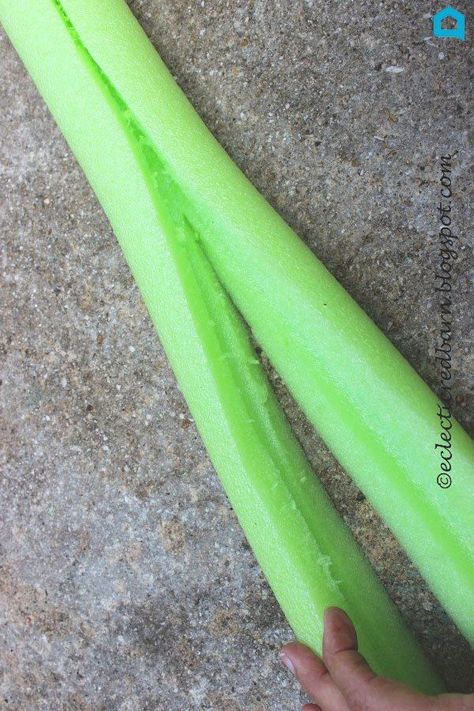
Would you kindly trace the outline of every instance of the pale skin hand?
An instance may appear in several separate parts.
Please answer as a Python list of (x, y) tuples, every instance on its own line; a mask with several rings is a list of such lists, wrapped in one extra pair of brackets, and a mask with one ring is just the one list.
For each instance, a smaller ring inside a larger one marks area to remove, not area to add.
[(474, 695), (446, 694), (434, 697), (426, 696), (412, 690), (400, 683), (375, 675), (357, 649), (357, 639), (356, 632), (349, 617), (339, 608), (327, 608), (324, 619), (323, 656), (322, 660), (304, 645), (295, 642), (284, 646), (280, 654), (282, 661), (297, 678), (302, 687), (313, 699), (315, 703), (305, 705), (301, 711), (474, 711)]

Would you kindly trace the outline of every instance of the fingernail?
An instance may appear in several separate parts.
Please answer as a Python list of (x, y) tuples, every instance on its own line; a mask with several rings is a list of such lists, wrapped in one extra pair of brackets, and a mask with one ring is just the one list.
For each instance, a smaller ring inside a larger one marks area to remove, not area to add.
[(284, 652), (280, 652), (279, 656), (281, 661), (289, 670), (294, 676), (295, 674), (295, 668), (293, 663), (290, 657)]

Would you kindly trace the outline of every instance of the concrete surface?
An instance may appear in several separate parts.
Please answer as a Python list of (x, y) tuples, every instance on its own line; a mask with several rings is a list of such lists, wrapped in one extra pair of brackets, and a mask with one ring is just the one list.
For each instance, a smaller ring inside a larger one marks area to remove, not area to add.
[[(292, 636), (260, 573), (216, 479), (104, 215), (9, 42), (1, 35), (1, 178), (3, 341), (0, 615), (1, 707), (6, 709), (157, 710), (215, 709), (257, 711), (296, 709), (301, 699), (295, 683), (278, 665), (277, 648)], [(433, 357), (438, 309), (433, 296), (440, 153), (454, 151), (455, 223), (464, 245), (456, 265), (455, 414), (472, 432), (473, 399), (469, 227), (472, 223), (468, 198), (470, 153), (468, 129), (472, 108), (468, 61), (469, 42), (430, 39), (433, 2), (249, 1), (134, 0), (131, 7), (207, 123), (240, 166), (329, 267), (433, 387), (439, 384)], [(391, 535), (335, 462), (274, 376), (275, 386), (317, 471), (408, 623), (454, 689), (473, 689), (472, 662), (467, 647)]]

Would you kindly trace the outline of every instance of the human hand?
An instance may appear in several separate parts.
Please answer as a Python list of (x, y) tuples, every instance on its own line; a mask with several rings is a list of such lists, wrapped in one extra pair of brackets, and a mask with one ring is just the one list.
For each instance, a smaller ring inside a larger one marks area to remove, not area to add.
[(386, 678), (379, 677), (372, 671), (363, 657), (357, 652), (357, 637), (355, 629), (349, 617), (341, 609), (333, 607), (326, 610), (324, 620), (323, 659), (318, 658), (307, 646), (295, 642), (283, 646), (280, 655), (282, 661), (296, 677), (306, 692), (314, 699), (315, 703), (305, 705), (301, 711), (474, 711), (474, 695), (448, 694), (437, 696), (426, 696), (414, 691), (402, 684)]

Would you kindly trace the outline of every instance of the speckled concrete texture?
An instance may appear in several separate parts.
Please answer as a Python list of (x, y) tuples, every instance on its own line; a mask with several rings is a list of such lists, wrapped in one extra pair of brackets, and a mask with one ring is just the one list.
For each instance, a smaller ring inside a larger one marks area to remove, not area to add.
[[(0, 708), (10, 709), (279, 711), (296, 709), (303, 697), (277, 661), (277, 649), (292, 636), (255, 562), (217, 480), (106, 219), (59, 132), (3, 33), (0, 42), (2, 282), (2, 448), (0, 542)], [(368, 312), (432, 387), (440, 385), (434, 358), (438, 306), (433, 294), (441, 153), (453, 152), (454, 222), (462, 244), (456, 266), (454, 372), (457, 417), (472, 432), (472, 259), (468, 236), (473, 214), (469, 203), (472, 109), (468, 42), (432, 39), (430, 14), (439, 7), (431, 2), (308, 0), (283, 1), (136, 0), (130, 6), (198, 110), (237, 163)], [(452, 688), (466, 691), (473, 688), (472, 659), (466, 645), (390, 533), (337, 464), (295, 406), (278, 377), (272, 373), (274, 385), (317, 472), (411, 628)], [(456, 2), (467, 14), (473, 3)]]

